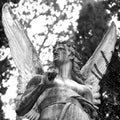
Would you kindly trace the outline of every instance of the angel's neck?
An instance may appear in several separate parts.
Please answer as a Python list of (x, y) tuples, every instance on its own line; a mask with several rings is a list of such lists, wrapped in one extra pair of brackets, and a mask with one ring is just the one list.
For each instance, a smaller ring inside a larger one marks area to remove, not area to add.
[(72, 63), (70, 62), (68, 62), (62, 65), (58, 68), (59, 70), (59, 72), (57, 76), (59, 79), (59, 77), (63, 79), (71, 79), (71, 75)]

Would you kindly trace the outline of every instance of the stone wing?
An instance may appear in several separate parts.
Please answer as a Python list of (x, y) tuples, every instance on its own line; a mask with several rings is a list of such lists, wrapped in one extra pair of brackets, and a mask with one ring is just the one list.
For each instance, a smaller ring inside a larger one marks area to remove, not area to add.
[(43, 68), (40, 61), (39, 57), (33, 45), (29, 39), (25, 31), (22, 26), (16, 18), (16, 17), (13, 13), (9, 4), (7, 3), (3, 5), (2, 12), (2, 21), (5, 33), (8, 39), (9, 44), (11, 52), (11, 54), (16, 65), (16, 66), (19, 70), (21, 74), (23, 79), (21, 85), (19, 87), (20, 91), (24, 91), (26, 86), (28, 82), (34, 75), (39, 74), (43, 74)]
[(29, 39), (25, 31), (22, 26), (17, 19), (16, 19), (14, 14), (13, 14), (9, 4), (6, 3), (3, 7), (2, 10), (2, 21), (4, 28), (5, 33), (8, 39), (11, 52), (13, 59), (17, 67), (20, 71), (25, 73), (26, 74), (41, 74), (43, 73), (43, 69), (38, 55), (33, 45)]
[(93, 94), (94, 99), (93, 101), (95, 104), (100, 103), (99, 96), (100, 98), (99, 90), (100, 88), (99, 83), (103, 76), (106, 72), (107, 67), (111, 60), (112, 55), (115, 47), (116, 41), (116, 27), (114, 23), (112, 23), (106, 34), (104, 36), (102, 40), (98, 46), (93, 54), (83, 67), (80, 72), (81, 72), (82, 75), (85, 79), (84, 83), (89, 86), (90, 86)]
[[(26, 88), (27, 83), (28, 83), (33, 76), (38, 75), (43, 75), (44, 71), (38, 55), (33, 45), (29, 39), (25, 31), (22, 26), (16, 18), (16, 17), (13, 13), (9, 4), (7, 3), (3, 5), (2, 12), (2, 21), (5, 33), (8, 39), (9, 44), (11, 52), (11, 54), (16, 65), (16, 66), (20, 72), (20, 73), (22, 76), (22, 81), (21, 85), (19, 85), (18, 95), (17, 100), (19, 101)], [(37, 113), (35, 109), (32, 109), (30, 112), (30, 117), (32, 117), (36, 119), (40, 116), (38, 112)], [(35, 108), (37, 109), (36, 106)]]

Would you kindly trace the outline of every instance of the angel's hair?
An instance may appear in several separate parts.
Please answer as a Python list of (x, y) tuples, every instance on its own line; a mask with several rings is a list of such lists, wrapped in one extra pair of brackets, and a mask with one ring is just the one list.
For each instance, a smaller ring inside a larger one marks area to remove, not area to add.
[(83, 83), (84, 79), (80, 73), (80, 69), (81, 69), (78, 62), (80, 62), (79, 59), (79, 58), (76, 54), (75, 48), (74, 45), (74, 41), (68, 40), (70, 41), (66, 41), (60, 42), (61, 41), (56, 42), (56, 43), (53, 49), (53, 53), (54, 55), (54, 50), (58, 49), (57, 48), (56, 46), (61, 45), (65, 46), (63, 47), (67, 46), (70, 53), (69, 55), (69, 59), (72, 63), (72, 68), (71, 75), (73, 80), (81, 84), (85, 83), (84, 82)]

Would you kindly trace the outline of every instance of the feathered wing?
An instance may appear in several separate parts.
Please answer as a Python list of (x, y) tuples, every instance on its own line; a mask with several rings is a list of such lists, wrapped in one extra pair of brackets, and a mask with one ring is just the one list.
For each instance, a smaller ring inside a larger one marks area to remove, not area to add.
[(21, 72), (28, 77), (32, 78), (31, 77), (31, 75), (38, 74), (42, 74), (43, 70), (42, 66), (40, 62), (39, 58), (35, 49), (33, 46), (33, 45), (26, 34), (20, 23), (15, 19), (15, 15), (13, 14), (9, 4), (6, 3), (3, 7), (2, 10), (2, 20), (4, 28), (5, 33), (8, 39), (11, 52), (13, 59), (17, 67), (20, 71)]
[[(11, 54), (16, 65), (22, 75), (23, 79), (22, 84), (19, 89), (21, 90), (19, 92), (23, 93), (25, 91), (26, 85), (28, 82), (34, 75), (39, 74), (43, 74), (43, 69), (40, 61), (36, 51), (28, 37), (25, 32), (21, 25), (17, 20), (12, 12), (10, 5), (7, 3), (3, 6), (2, 11), (2, 20), (4, 28), (5, 33), (8, 39), (11, 52)], [(35, 112), (34, 109), (32, 113)], [(39, 117), (38, 113), (36, 113), (38, 116)], [(34, 116), (36, 115), (34, 114), (33, 114)]]
[(106, 34), (104, 36), (101, 42), (98, 46), (93, 54), (87, 62), (83, 67), (80, 72), (81, 72), (82, 75), (85, 79), (84, 83), (89, 86), (91, 87), (94, 99), (93, 101), (95, 105), (96, 104), (100, 103), (99, 96), (100, 98), (99, 94), (99, 90), (100, 88), (99, 83), (106, 71), (107, 67), (107, 66), (110, 62), (112, 55), (113, 52), (115, 47), (116, 41), (116, 27), (114, 23), (112, 23)]

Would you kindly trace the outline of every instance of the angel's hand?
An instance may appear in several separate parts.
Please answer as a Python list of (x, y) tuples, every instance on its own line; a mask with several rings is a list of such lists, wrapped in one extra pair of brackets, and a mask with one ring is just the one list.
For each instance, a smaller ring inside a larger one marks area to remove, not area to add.
[[(101, 103), (100, 98), (100, 94), (98, 89), (98, 92), (94, 93), (92, 91), (92, 86), (90, 85), (84, 85), (87, 87), (85, 88), (86, 90), (85, 89), (87, 96), (84, 96), (88, 98), (86, 99), (89, 99), (94, 105), (100, 104)], [(98, 86), (98, 88), (99, 88), (99, 87)], [(90, 96), (91, 96), (91, 97), (90, 98)], [(92, 100), (90, 100), (90, 99), (91, 99)]]
[(86, 85), (84, 87), (84, 97), (89, 101), (92, 103), (93, 103), (93, 95), (90, 87)]
[(35, 75), (28, 83), (26, 87), (27, 89), (31, 87), (32, 86), (37, 86), (43, 82), (43, 75)]
[(93, 99), (93, 104), (97, 105), (100, 104), (101, 104), (101, 100), (99, 99)]
[(48, 72), (47, 75), (48, 75), (48, 79), (49, 81), (53, 81), (55, 78), (57, 74), (56, 72)]

